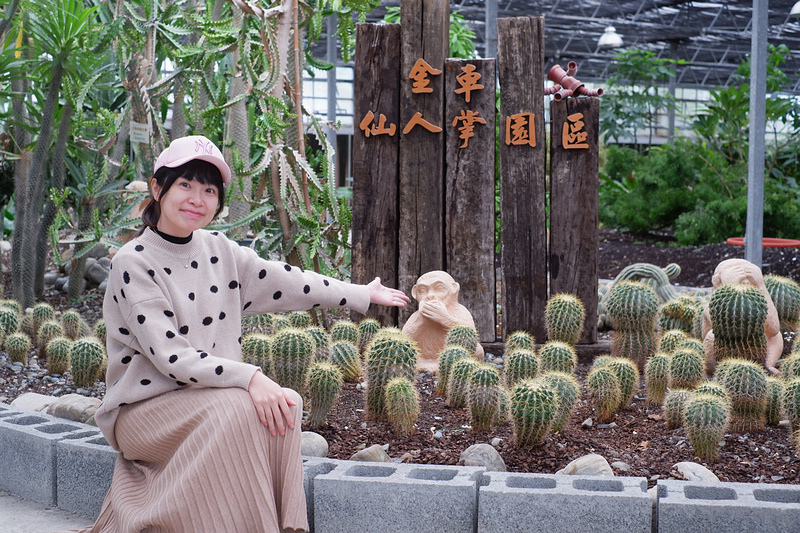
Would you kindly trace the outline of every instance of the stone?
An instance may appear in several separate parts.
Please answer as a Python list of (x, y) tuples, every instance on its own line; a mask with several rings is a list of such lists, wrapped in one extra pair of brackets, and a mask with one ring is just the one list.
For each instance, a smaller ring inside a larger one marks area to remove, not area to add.
[(98, 398), (93, 398), (84, 396), (77, 394), (67, 394), (56, 399), (46, 410), (47, 414), (74, 421), (84, 423), (88, 420), (93, 417), (101, 402)]
[(687, 461), (674, 464), (670, 473), (675, 477), (688, 481), (713, 482), (720, 482), (719, 478), (711, 471), (707, 468), (697, 463)]
[(376, 444), (357, 452), (350, 457), (350, 461), (379, 462), (384, 462), (389, 463), (393, 462), (392, 459), (381, 445)]
[(573, 475), (585, 475), (614, 476), (613, 470), (605, 458), (598, 454), (589, 454), (572, 461), (564, 468), (556, 472), (556, 474)]
[(68, 277), (60, 277), (55, 280), (53, 284), (55, 290), (61, 291), (64, 292), (64, 287), (67, 283), (68, 281)]
[(45, 412), (47, 409), (56, 399), (51, 396), (30, 392), (32, 393), (25, 393), (17, 397), (15, 400), (11, 402), (11, 405), (20, 409), (41, 412)]
[(107, 279), (109, 274), (109, 268), (97, 262), (95, 264), (88, 268), (85, 273), (85, 278), (91, 283), (98, 285)]
[(592, 418), (588, 418), (582, 422), (581, 427), (586, 428), (591, 428), (593, 425), (593, 420)]
[(627, 472), (631, 470), (631, 469), (630, 465), (622, 461), (616, 461), (610, 464), (610, 466), (614, 469), (624, 472)]
[(482, 443), (469, 446), (460, 456), (459, 463), (465, 466), (475, 466), (484, 467), (487, 471), (506, 472), (507, 468), (503, 459), (495, 448), (488, 444)]
[(316, 432), (308, 431), (303, 431), (301, 435), (301, 456), (326, 457), (329, 449), (329, 445), (325, 438)]

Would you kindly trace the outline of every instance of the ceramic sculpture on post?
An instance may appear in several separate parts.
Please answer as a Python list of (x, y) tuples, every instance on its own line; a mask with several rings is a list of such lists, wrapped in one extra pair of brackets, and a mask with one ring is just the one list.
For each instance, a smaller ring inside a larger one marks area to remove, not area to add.
[[(422, 275), (417, 281), (411, 291), (419, 306), (403, 327), (402, 331), (418, 343), (420, 356), (416, 369), (434, 373), (438, 372), (438, 358), (445, 346), (445, 340), (450, 329), (459, 324), (475, 327), (473, 318), (469, 310), (458, 302), (460, 286), (446, 271), (432, 271)], [(478, 360), (483, 361), (483, 348), (479, 343), (473, 355)]]

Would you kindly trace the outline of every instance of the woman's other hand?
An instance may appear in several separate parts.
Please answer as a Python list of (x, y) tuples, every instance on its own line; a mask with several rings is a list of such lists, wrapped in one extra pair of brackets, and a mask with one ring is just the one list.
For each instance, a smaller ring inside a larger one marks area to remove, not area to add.
[(388, 306), (403, 307), (410, 301), (409, 297), (400, 290), (389, 288), (381, 284), (381, 278), (377, 277), (367, 285), (370, 295), (370, 303)]
[(286, 427), (294, 429), (293, 417), (289, 407), (297, 404), (285, 395), (282, 387), (258, 370), (251, 379), (248, 390), (262, 424), (268, 428), (271, 435), (275, 436), (276, 434), (285, 435)]

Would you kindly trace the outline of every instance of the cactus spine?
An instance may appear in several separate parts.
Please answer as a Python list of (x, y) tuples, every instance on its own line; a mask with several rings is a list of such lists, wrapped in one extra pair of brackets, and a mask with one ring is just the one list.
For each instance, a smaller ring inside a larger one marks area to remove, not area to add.
[(465, 358), (470, 358), (471, 354), (462, 346), (452, 345), (454, 346), (446, 346), (439, 357), (439, 369), (438, 380), (435, 391), (438, 395), (443, 396), (447, 395), (449, 377), (453, 365), (457, 360)]
[(330, 328), (330, 336), (331, 342), (335, 342), (343, 340), (347, 341), (354, 345), (358, 345), (359, 332), (358, 325), (349, 320), (342, 319), (333, 323)]
[(448, 380), (447, 391), (447, 403), (450, 407), (457, 408), (462, 408), (466, 406), (468, 385), (469, 380), (472, 373), (481, 363), (472, 358), (460, 359), (453, 363)]
[(557, 408), (557, 399), (555, 391), (547, 384), (539, 380), (524, 380), (516, 385), (511, 394), (511, 413), (514, 426), (514, 434), (516, 445), (527, 449), (540, 445), (550, 432)]
[(516, 349), (506, 355), (504, 366), (505, 380), (506, 387), (512, 389), (517, 383), (526, 379), (531, 379), (536, 378), (539, 373), (539, 360), (534, 352), (526, 349)]
[(306, 387), (307, 374), (313, 362), (314, 352), (314, 343), (310, 336), (303, 330), (287, 327), (276, 332), (272, 338), (271, 345), (272, 360), (275, 379), (281, 385), (302, 393)]
[(70, 309), (63, 313), (60, 320), (64, 333), (64, 335), (73, 340), (89, 335), (91, 330), (87, 323), (80, 314), (76, 310)]
[(619, 357), (626, 357), (636, 362), (642, 371), (647, 359), (656, 352), (655, 323), (659, 302), (659, 298), (654, 289), (645, 283), (630, 281), (624, 281), (614, 284), (609, 292), (606, 304), (607, 312), (615, 331), (612, 341), (612, 355)]
[(626, 409), (631, 403), (634, 395), (637, 391), (639, 386), (640, 374), (636, 365), (630, 360), (626, 358), (613, 358), (606, 366), (614, 372), (620, 384), (620, 401), (617, 410)]
[(549, 341), (541, 347), (538, 354), (540, 365), (540, 373), (553, 372), (561, 372), (573, 374), (577, 365), (577, 355), (574, 349), (571, 345), (562, 342), (554, 341)]
[[(714, 335), (714, 355), (717, 360), (739, 358), (757, 362), (765, 361), (767, 344), (764, 328), (768, 307), (767, 301), (757, 288), (746, 284), (726, 284), (715, 289), (709, 302), (709, 314)], [(731, 425), (736, 426), (736, 414), (733, 415)]]
[(92, 387), (97, 380), (101, 378), (100, 373), (105, 363), (106, 356), (104, 347), (97, 337), (90, 336), (86, 336), (77, 339), (72, 342), (70, 354), (70, 364), (74, 383), (77, 387), (88, 388)]
[(361, 374), (362, 370), (360, 357), (356, 346), (346, 341), (339, 341), (330, 346), (330, 361), (340, 369), (345, 382), (356, 382)]
[(731, 414), (730, 427), (732, 432), (743, 433), (764, 430), (768, 387), (765, 370), (760, 365), (750, 361), (738, 359), (731, 361), (730, 366), (724, 373), (720, 383), (726, 391), (731, 403)]
[(562, 342), (571, 345), (577, 344), (580, 339), (584, 324), (585, 316), (585, 309), (583, 303), (574, 294), (560, 293), (550, 297), (545, 308), (545, 326), (547, 334), (549, 340)]
[(560, 372), (551, 372), (541, 376), (541, 381), (549, 385), (556, 393), (558, 406), (554, 418), (551, 428), (552, 433), (559, 433), (564, 429), (581, 396), (581, 391), (579, 382), (573, 375)]
[(299, 329), (303, 329), (307, 328), (311, 326), (313, 321), (312, 318), (311, 313), (307, 311), (292, 311), (287, 314), (287, 317), (290, 323), (291, 327)]
[(382, 420), (386, 417), (385, 402), (385, 389), (388, 382), (394, 377), (404, 377), (412, 382), (415, 375), (415, 368), (419, 355), (419, 350), (417, 344), (407, 336), (401, 333), (386, 332), (377, 334), (367, 349), (364, 369), (367, 383), (367, 395), (366, 404), (368, 416), (375, 420)]
[(715, 396), (728, 401), (727, 393), (723, 387), (718, 383), (713, 381), (705, 381), (699, 384), (693, 391), (694, 394), (707, 394)]
[(274, 334), (284, 329), (291, 327), (291, 323), (288, 317), (281, 314), (271, 313), (269, 318), (270, 322), (270, 326), (272, 334)]
[(664, 332), (658, 342), (658, 347), (656, 351), (668, 354), (672, 353), (678, 346), (682, 342), (688, 338), (687, 334), (683, 331), (679, 329), (672, 329)]
[(692, 389), (705, 379), (705, 360), (697, 353), (693, 350), (686, 348), (679, 348), (674, 351), (670, 357), (669, 380), (669, 388), (675, 388)]
[(12, 362), (20, 362), (26, 365), (27, 361), (27, 357), (32, 345), (30, 338), (28, 335), (22, 332), (15, 332), (6, 337), (5, 342), (5, 347), (9, 355)]
[(677, 329), (691, 335), (693, 331), (695, 322), (702, 311), (701, 305), (694, 299), (682, 296), (680, 296), (664, 303), (659, 312), (660, 316), (658, 320), (659, 326), (662, 331)]
[(397, 376), (388, 381), (385, 388), (385, 395), (386, 417), (389, 422), (399, 434), (406, 436), (413, 433), (415, 423), (419, 415), (419, 393), (411, 380), (404, 376)]
[(494, 424), (497, 425), (504, 425), (511, 420), (510, 404), (511, 400), (511, 395), (508, 389), (503, 386), (499, 386), (498, 409)]
[(768, 293), (769, 293), (778, 315), (780, 326), (782, 332), (797, 332), (800, 319), (800, 284), (791, 279), (782, 276), (772, 275), (768, 275), (764, 277), (764, 282)]
[(46, 302), (40, 302), (35, 304), (32, 310), (32, 317), (33, 321), (32, 325), (33, 329), (29, 334), (32, 338), (35, 338), (41, 325), (46, 321), (55, 319), (55, 310), (53, 306)]
[(723, 437), (729, 421), (729, 411), (727, 402), (723, 399), (713, 395), (701, 394), (692, 394), (686, 401), (684, 407), (684, 418), (683, 423), (696, 456), (702, 460), (709, 461), (717, 459), (719, 452), (719, 443)]
[(377, 319), (367, 317), (361, 320), (358, 325), (359, 336), (358, 337), (358, 348), (360, 353), (364, 353), (364, 352), (376, 333), (381, 329), (381, 326)]
[(800, 352), (792, 352), (783, 361), (781, 367), (781, 377), (785, 380), (791, 380), (800, 377)]
[(531, 351), (535, 351), (536, 345), (534, 337), (529, 333), (520, 330), (511, 333), (507, 336), (505, 344), (505, 353), (507, 354), (519, 349), (525, 349)]
[(246, 334), (242, 339), (242, 360), (247, 363), (260, 367), (265, 375), (270, 376), (274, 375), (273, 370), (271, 350), (271, 338), (265, 334), (257, 333)]
[(309, 400), (309, 413), (307, 421), (308, 427), (313, 428), (318, 427), (324, 423), (325, 418), (338, 397), (343, 381), (342, 373), (336, 365), (324, 361), (314, 363), (308, 372), (307, 381), (307, 388)]
[(47, 344), (45, 350), (47, 355), (48, 367), (48, 373), (53, 374), (62, 375), (70, 369), (70, 358), (72, 341), (64, 336), (59, 336), (50, 340)]
[(620, 384), (615, 372), (607, 366), (601, 366), (591, 370), (588, 374), (586, 380), (586, 385), (591, 397), (593, 405), (597, 413), (598, 421), (606, 423), (612, 420), (617, 409), (620, 404), (622, 392)]
[(479, 340), (479, 336), (475, 327), (465, 324), (457, 324), (449, 329), (445, 339), (445, 345), (458, 345), (463, 347), (472, 354), (476, 351)]
[(480, 364), (472, 373), (469, 379), (467, 393), (467, 404), (471, 417), (473, 429), (480, 431), (490, 429), (496, 417), (499, 405), (500, 385), (500, 373), (494, 366), (487, 364)]
[(691, 396), (692, 392), (684, 389), (675, 389), (669, 391), (666, 395), (664, 400), (663, 409), (667, 429), (675, 429), (680, 427), (683, 423), (683, 417), (686, 400)]
[(662, 405), (667, 390), (669, 377), (670, 356), (662, 352), (657, 352), (648, 361), (645, 366), (646, 402), (655, 405)]
[(40, 351), (44, 352), (47, 343), (53, 338), (64, 335), (63, 327), (55, 320), (50, 320), (43, 323), (40, 328), (36, 340), (36, 348)]
[(272, 322), (273, 315), (270, 313), (264, 313), (262, 314), (242, 316), (241, 322), (243, 336), (252, 333), (258, 333), (266, 335), (270, 335), (273, 333)]

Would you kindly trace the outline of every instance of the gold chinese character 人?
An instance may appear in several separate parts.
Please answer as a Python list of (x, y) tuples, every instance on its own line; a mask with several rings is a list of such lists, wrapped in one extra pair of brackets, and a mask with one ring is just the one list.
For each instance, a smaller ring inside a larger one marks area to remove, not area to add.
[(365, 116), (359, 124), (359, 129), (364, 132), (365, 137), (380, 135), (386, 135), (393, 136), (396, 131), (396, 125), (392, 123), (387, 128), (386, 123), (386, 116), (380, 113), (378, 123), (377, 125), (372, 124), (374, 117), (374, 113), (369, 110)]
[(562, 146), (566, 149), (589, 149), (587, 141), (589, 132), (583, 131), (585, 124), (582, 119), (584, 118), (582, 113), (575, 113), (567, 117), (567, 121), (563, 124), (562, 133)]
[(534, 124), (535, 115), (531, 113), (517, 113), (506, 118), (506, 134), (505, 141), (506, 145), (528, 145), (532, 147), (536, 147), (536, 142)]
[(462, 74), (456, 77), (456, 80), (461, 87), (454, 90), (455, 94), (465, 94), (465, 99), (468, 104), (471, 98), (471, 91), (483, 89), (483, 85), (477, 83), (481, 76), (479, 73), (475, 72), (476, 67), (472, 64), (468, 64), (462, 68)]
[(464, 142), (459, 148), (467, 148), (469, 139), (474, 136), (474, 123), (486, 124), (486, 120), (478, 116), (478, 112), (468, 110), (466, 111), (462, 110), (460, 115), (455, 117), (452, 124), (455, 128), (459, 122), (463, 123), (459, 130), (460, 133), (459, 138)]
[(434, 125), (422, 118), (422, 114), (420, 112), (416, 112), (412, 118), (408, 123), (403, 130), (403, 134), (407, 134), (417, 125), (421, 126), (427, 130), (433, 133), (438, 133), (442, 131), (442, 128)]
[(413, 67), (409, 75), (410, 79), (414, 80), (412, 91), (412, 93), (432, 93), (433, 89), (427, 85), (430, 83), (428, 76), (441, 74), (441, 70), (435, 69), (421, 58), (419, 58)]

